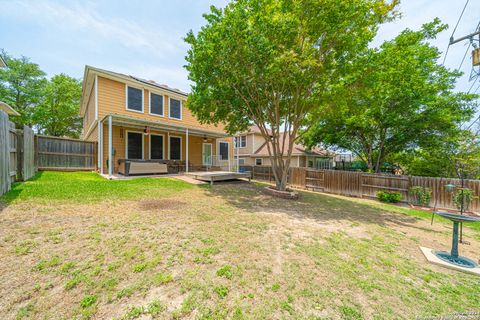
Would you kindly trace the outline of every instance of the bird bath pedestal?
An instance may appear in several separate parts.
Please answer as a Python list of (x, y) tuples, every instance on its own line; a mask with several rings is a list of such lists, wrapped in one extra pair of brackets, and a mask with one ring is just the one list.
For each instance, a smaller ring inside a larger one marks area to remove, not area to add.
[(476, 217), (445, 212), (436, 211), (434, 213), (452, 221), (453, 222), (452, 245), (451, 252), (441, 251), (437, 251), (432, 249), (421, 247), (421, 249), (428, 261), (450, 268), (480, 275), (480, 266), (473, 260), (459, 255), (458, 249), (459, 237), (459, 224), (465, 222), (480, 222), (480, 217)]

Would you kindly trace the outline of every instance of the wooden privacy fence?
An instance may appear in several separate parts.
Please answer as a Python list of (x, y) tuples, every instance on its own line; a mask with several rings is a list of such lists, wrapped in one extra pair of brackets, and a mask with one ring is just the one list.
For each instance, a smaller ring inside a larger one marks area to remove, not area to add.
[[(400, 192), (404, 202), (415, 202), (414, 196), (409, 194), (410, 187), (417, 186), (429, 188), (433, 191), (430, 206), (439, 208), (450, 209), (456, 209), (455, 205), (452, 198), (452, 193), (446, 192), (445, 185), (448, 184), (461, 185), (460, 179), (410, 176), (399, 176), (379, 174), (370, 174), (362, 172), (358, 172), (331, 170), (314, 170), (306, 168), (290, 168), (288, 181), (291, 186), (329, 193), (341, 195), (365, 198), (376, 198), (377, 191), (391, 191)], [(274, 177), (270, 166), (253, 166), (251, 167), (244, 167), (241, 169), (252, 171), (252, 179), (263, 180), (273, 182)], [(480, 196), (480, 180), (465, 180), (465, 187), (472, 189), (476, 196)], [(480, 200), (478, 197), (470, 204), (470, 211), (480, 212)]]
[(37, 135), (36, 138), (36, 151), (37, 165), (39, 170), (79, 171), (89, 171), (96, 170), (97, 163), (96, 159), (96, 143), (87, 141), (49, 136)]
[(0, 110), (0, 196), (11, 189), (11, 183), (17, 181), (27, 180), (34, 176), (36, 171), (34, 160), (34, 134), (32, 129), (26, 126), (21, 130), (15, 129), (15, 125), (9, 121), (8, 115)]

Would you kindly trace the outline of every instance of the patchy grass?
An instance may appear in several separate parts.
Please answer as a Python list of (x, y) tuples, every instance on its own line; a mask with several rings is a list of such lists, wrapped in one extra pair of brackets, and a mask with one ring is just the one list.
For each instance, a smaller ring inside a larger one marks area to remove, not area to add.
[[(5, 204), (0, 215), (0, 294), (2, 298), (1, 319), (139, 319), (147, 318), (170, 319), (324, 319), (410, 319), (423, 316), (448, 316), (456, 312), (473, 312), (480, 309), (480, 278), (427, 264), (419, 249), (419, 245), (446, 250), (450, 248), (451, 224), (438, 218), (430, 226), (430, 214), (377, 202), (304, 192), (298, 202), (272, 198), (262, 193), (262, 185), (242, 183), (217, 184), (212, 187), (191, 186), (173, 179), (140, 179), (124, 181), (107, 181), (91, 173), (59, 173), (43, 172), (32, 181), (14, 186), (14, 190), (0, 199)], [(476, 260), (480, 257), (479, 229), (465, 227), (465, 236), (473, 244), (460, 247), (460, 252)]]

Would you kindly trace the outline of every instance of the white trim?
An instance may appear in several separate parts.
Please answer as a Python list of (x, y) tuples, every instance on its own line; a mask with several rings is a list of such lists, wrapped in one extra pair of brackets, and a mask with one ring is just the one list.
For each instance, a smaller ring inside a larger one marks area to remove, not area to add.
[(244, 135), (239, 135), (233, 138), (236, 139), (238, 137), (241, 144), (241, 137), (244, 136), (245, 136), (245, 145), (244, 147), (240, 146), (237, 146), (236, 142), (235, 144), (235, 148), (238, 149), (243, 149), (247, 148), (248, 144), (248, 138), (246, 134)]
[[(165, 101), (164, 96), (163, 94), (159, 94), (151, 91), (149, 91), (149, 95), (148, 108), (148, 113), (153, 116), (162, 117), (164, 117), (165, 113), (165, 108), (164, 103)], [(156, 114), (151, 112), (151, 95), (154, 94), (162, 97), (162, 115)]]
[(113, 158), (113, 138), (112, 136), (113, 132), (112, 118), (111, 114), (108, 118), (108, 174), (109, 178), (111, 178), (113, 174), (114, 159)]
[(130, 130), (125, 130), (125, 159), (128, 159), (128, 133), (132, 132), (133, 133), (140, 133), (142, 137), (142, 156), (141, 160), (144, 160), (144, 134), (142, 131)]
[(227, 160), (229, 161), (231, 157), (230, 156), (230, 142), (226, 141), (218, 141), (217, 146), (217, 154), (220, 158), (221, 153), (220, 155), (220, 144), (222, 143), (226, 143), (228, 147), (227, 146), (227, 150), (228, 154), (227, 155), (228, 159), (220, 159), (223, 161), (227, 161)]
[[(165, 158), (165, 135), (163, 134), (150, 134), (149, 137), (149, 159), (152, 160), (164, 160)], [(162, 158), (160, 159), (152, 159), (151, 152), (151, 143), (152, 141), (151, 136), (162, 136)]]
[[(137, 87), (128, 85), (129, 84), (125, 84), (125, 110), (127, 111), (140, 113), (144, 113), (144, 89), (142, 88)], [(141, 102), (142, 109), (141, 111), (133, 109), (128, 108), (128, 88), (130, 87), (134, 89), (140, 90), (142, 94), (142, 104)]]
[(95, 92), (95, 120), (98, 120), (98, 76), (96, 73), (95, 78), (95, 88), (94, 86)]
[(186, 164), (185, 169), (188, 174), (189, 170), (189, 130), (187, 126), (186, 131), (186, 155), (185, 160)]
[(261, 158), (255, 158), (255, 165), (259, 165), (257, 164), (257, 160), (260, 160), (261, 163), (260, 166), (264, 165), (263, 164), (263, 159)]
[(174, 98), (172, 99), (176, 100), (180, 102), (180, 118), (177, 118), (171, 117), (171, 101), (172, 97), (169, 96), (168, 105), (168, 110), (169, 116), (168, 114), (169, 119), (178, 120), (183, 120), (183, 101), (179, 99)]
[(255, 143), (255, 135), (256, 134), (252, 133), (252, 154), (254, 154), (255, 150), (254, 151)]
[[(202, 144), (202, 165), (205, 166), (212, 166), (213, 164), (212, 158), (213, 154), (213, 147), (212, 143), (208, 143), (204, 142)], [(210, 163), (206, 163), (204, 162), (205, 158), (204, 159), (205, 148), (204, 150), (205, 145), (210, 145)]]
[(98, 167), (100, 171), (101, 174), (103, 174), (103, 148), (102, 131), (103, 126), (102, 122), (98, 120), (97, 122), (97, 126), (98, 144), (98, 157)]
[[(168, 140), (168, 159), (171, 160), (177, 160), (181, 161), (182, 159), (183, 154), (182, 150), (183, 145), (182, 136), (174, 135), (169, 135)], [(176, 138), (180, 138), (180, 159), (171, 159), (171, 154), (170, 141), (172, 137)]]

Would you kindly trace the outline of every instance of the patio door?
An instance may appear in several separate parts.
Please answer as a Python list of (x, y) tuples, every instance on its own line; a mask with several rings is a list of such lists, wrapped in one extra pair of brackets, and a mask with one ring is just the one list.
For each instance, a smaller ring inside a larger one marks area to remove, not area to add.
[(206, 166), (211, 166), (212, 164), (212, 144), (210, 143), (203, 143), (202, 148), (202, 164)]

